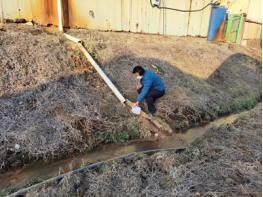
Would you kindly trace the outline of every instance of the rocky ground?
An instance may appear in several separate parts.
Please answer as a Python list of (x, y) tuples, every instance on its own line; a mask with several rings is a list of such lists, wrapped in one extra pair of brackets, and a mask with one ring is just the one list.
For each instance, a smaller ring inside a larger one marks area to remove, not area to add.
[[(10, 24), (5, 27), (6, 31), (0, 31), (0, 156), (0, 171), (4, 172), (33, 161), (41, 159), (48, 161), (68, 156), (76, 152), (84, 152), (101, 143), (119, 143), (132, 139), (147, 136), (151, 134), (129, 111), (120, 104), (75, 46), (62, 35), (57, 33), (50, 33), (47, 29), (42, 27)], [(131, 100), (135, 99), (135, 82), (131, 73), (132, 67), (138, 64), (158, 72), (164, 80), (168, 88), (166, 96), (158, 102), (158, 116), (167, 122), (175, 132), (215, 119), (219, 116), (246, 109), (252, 108), (261, 98), (261, 55), (259, 50), (223, 43), (212, 43), (200, 38), (165, 37), (158, 35), (150, 35), (126, 33), (102, 32), (83, 30), (69, 30), (68, 33), (83, 39), (87, 49), (98, 62), (123, 94)]]

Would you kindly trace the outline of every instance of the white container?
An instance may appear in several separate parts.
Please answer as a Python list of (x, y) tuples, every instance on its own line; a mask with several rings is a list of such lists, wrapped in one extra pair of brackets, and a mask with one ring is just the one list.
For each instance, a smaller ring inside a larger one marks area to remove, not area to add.
[(140, 115), (141, 111), (141, 108), (138, 106), (132, 108), (132, 113), (137, 114), (135, 115)]

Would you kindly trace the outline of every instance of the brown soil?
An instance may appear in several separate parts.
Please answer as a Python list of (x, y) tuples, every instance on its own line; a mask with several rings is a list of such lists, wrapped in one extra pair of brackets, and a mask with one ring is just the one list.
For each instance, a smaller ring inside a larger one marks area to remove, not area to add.
[(240, 46), (223, 43), (212, 43), (200, 38), (165, 37), (156, 35), (146, 35), (126, 33), (102, 32), (83, 30), (70, 30), (68, 33), (80, 38), (85, 41), (86, 47), (99, 63), (103, 65), (105, 71), (120, 89), (129, 99), (134, 100), (136, 95), (135, 90), (135, 81), (131, 75), (132, 68), (136, 65), (141, 65), (149, 69), (156, 71), (152, 65), (158, 66), (159, 73), (164, 80), (167, 86), (167, 93), (165, 97), (158, 102), (158, 115), (167, 121), (171, 127), (175, 130), (185, 129), (201, 122), (211, 120), (218, 116), (227, 114), (234, 111), (236, 106), (232, 106), (235, 100), (242, 102), (249, 97), (261, 101), (261, 50), (246, 49)]
[[(139, 123), (136, 117), (132, 116), (127, 109), (122, 106), (110, 91), (78, 50), (73, 43), (65, 39), (62, 35), (51, 33), (40, 27), (13, 24), (6, 26), (6, 31), (0, 31), (0, 137), (0, 168), (1, 172), (17, 167), (38, 159), (50, 160), (68, 156), (73, 153), (86, 151), (101, 143), (121, 142), (139, 136), (143, 137), (151, 135), (150, 129)], [(71, 30), (67, 33), (82, 38), (85, 42), (86, 47), (125, 96), (132, 100), (135, 98), (135, 83), (131, 73), (132, 67), (137, 64), (153, 69), (152, 64), (156, 65), (165, 81), (168, 88), (166, 96), (158, 102), (158, 116), (169, 124), (175, 132), (213, 119), (218, 116), (253, 107), (261, 98), (261, 58), (258, 50), (242, 48), (238, 46), (221, 43), (212, 43), (200, 38), (165, 37), (154, 35), (90, 31), (86, 30)], [(15, 149), (16, 144), (20, 145), (20, 149)]]
[(241, 117), (233, 123), (223, 126), (211, 128), (205, 135), (193, 142), (191, 146), (181, 153), (169, 152), (161, 152), (150, 155), (138, 155), (105, 163), (92, 171), (66, 176), (58, 181), (42, 185), (18, 194), (28, 197), (33, 196), (122, 196), (192, 196), (215, 196), (219, 197), (228, 196), (261, 196), (262, 182), (261, 178), (262, 174), (261, 164), (262, 158), (261, 146), (262, 146), (262, 129), (261, 115), (262, 107), (259, 103), (255, 108)]

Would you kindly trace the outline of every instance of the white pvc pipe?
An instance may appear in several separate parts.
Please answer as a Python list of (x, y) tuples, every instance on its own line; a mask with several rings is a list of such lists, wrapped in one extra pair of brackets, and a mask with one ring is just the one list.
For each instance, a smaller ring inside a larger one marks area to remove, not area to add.
[(4, 22), (4, 18), (3, 9), (3, 5), (2, 0), (0, 0), (0, 24), (3, 24)]
[(95, 69), (106, 83), (116, 96), (121, 102), (121, 103), (125, 103), (126, 99), (123, 96), (118, 90), (108, 77), (106, 75), (96, 62), (94, 60), (91, 56), (86, 50), (81, 43), (78, 43), (80, 49), (84, 54), (89, 61)]
[(81, 40), (72, 36), (68, 34), (64, 33), (65, 37), (70, 40), (74, 42), (79, 43), (81, 42)]
[(121, 103), (125, 103), (126, 101), (126, 100), (116, 87), (103, 71), (100, 67), (91, 56), (83, 46), (80, 39), (74, 37), (65, 33), (63, 34), (70, 40), (78, 44), (79, 49), (82, 51), (85, 56), (95, 69), (108, 86), (120, 101)]
[[(89, 61), (102, 78), (108, 86), (113, 92), (116, 96), (121, 102), (122, 103), (124, 103), (130, 107), (132, 107), (132, 103), (127, 98), (126, 100), (116, 87), (107, 76), (100, 67), (95, 61), (92, 57), (87, 51), (82, 44), (82, 41), (79, 39), (64, 33), (65, 36), (70, 40), (76, 43), (85, 56)], [(147, 114), (141, 110), (140, 117), (150, 120), (158, 129), (160, 129), (164, 130), (163, 123), (162, 124), (158, 121), (151, 117)], [(165, 129), (168, 133), (172, 133), (172, 129), (169, 127), (165, 128)]]
[(58, 28), (60, 32), (63, 32), (63, 28), (62, 17), (62, 7), (61, 0), (57, 0), (57, 5), (58, 19)]

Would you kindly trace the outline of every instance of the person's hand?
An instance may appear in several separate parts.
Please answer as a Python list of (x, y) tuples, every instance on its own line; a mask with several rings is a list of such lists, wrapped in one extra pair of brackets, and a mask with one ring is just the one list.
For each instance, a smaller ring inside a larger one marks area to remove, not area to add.
[(139, 104), (138, 100), (137, 102), (135, 102), (131, 104), (132, 108), (138, 106)]

